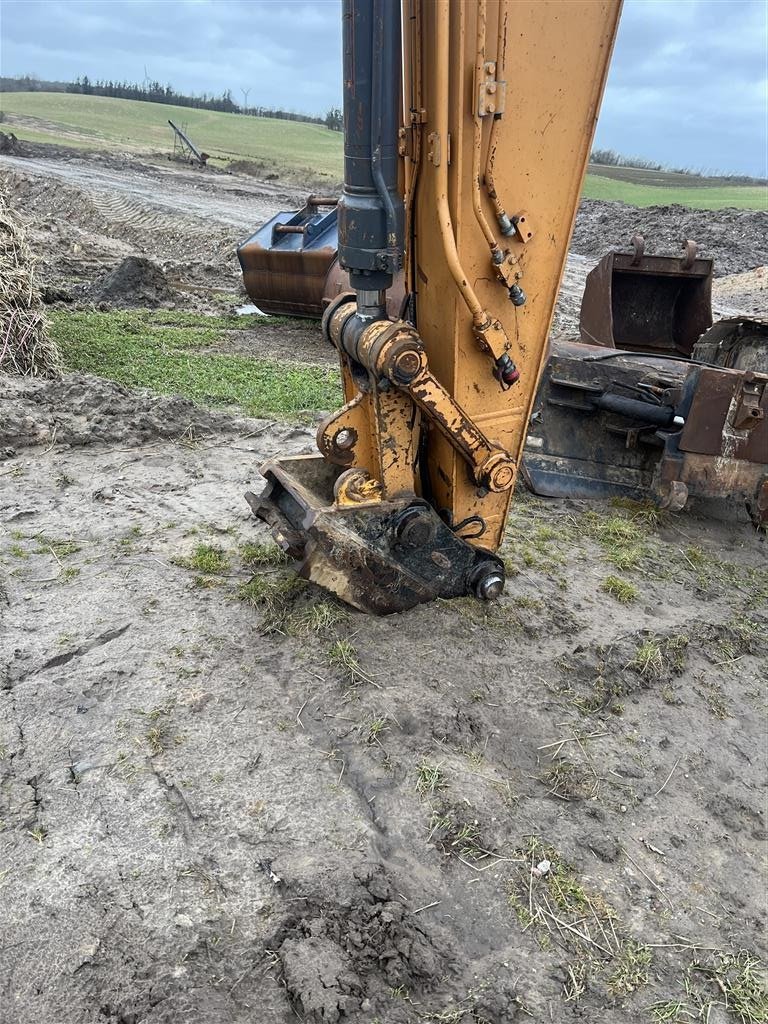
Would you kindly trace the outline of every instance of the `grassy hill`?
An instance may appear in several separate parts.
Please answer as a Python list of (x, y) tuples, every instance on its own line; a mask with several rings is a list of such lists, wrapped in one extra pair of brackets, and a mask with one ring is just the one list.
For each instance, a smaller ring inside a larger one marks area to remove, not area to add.
[(183, 127), (197, 147), (207, 152), (218, 165), (233, 160), (257, 160), (263, 162), (267, 170), (284, 171), (290, 166), (299, 174), (327, 176), (337, 180), (342, 179), (342, 136), (320, 125), (247, 116), (137, 101), (58, 93), (1, 93), (0, 105), (9, 129), (21, 139), (87, 148), (143, 152), (171, 152), (172, 135), (168, 119)]
[[(193, 141), (221, 166), (236, 160), (259, 161), (265, 173), (274, 172), (282, 177), (303, 178), (323, 177), (336, 182), (342, 178), (342, 136), (319, 125), (252, 117), (136, 101), (57, 93), (0, 93), (0, 105), (9, 129), (22, 139), (38, 142), (51, 142), (83, 148), (144, 152), (169, 152), (172, 144), (168, 118), (185, 127)], [(586, 180), (584, 194), (590, 198), (619, 200), (635, 206), (679, 204), (706, 209), (717, 209), (727, 206), (768, 210), (768, 186), (730, 184), (728, 179), (702, 178), (658, 171), (592, 166)]]

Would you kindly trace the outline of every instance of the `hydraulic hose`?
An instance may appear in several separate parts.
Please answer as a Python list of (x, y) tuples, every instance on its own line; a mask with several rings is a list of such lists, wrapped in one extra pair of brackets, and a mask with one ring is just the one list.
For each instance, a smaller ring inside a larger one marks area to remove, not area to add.
[[(494, 117), (491, 129), (485, 172), (485, 180), (486, 190), (495, 210), (502, 234), (509, 236), (515, 234), (516, 229), (498, 197), (495, 186), (494, 171), (494, 164), (497, 141), (497, 126), (501, 116), (497, 114)], [(509, 11), (508, 0), (500, 0), (496, 63), (496, 75), (497, 81), (506, 81), (506, 30)]]
[(434, 176), (434, 191), (438, 224), (449, 270), (472, 316), (474, 324), (479, 327), (485, 326), (490, 319), (469, 283), (459, 259), (448, 200), (448, 154), (449, 110), (450, 25), (450, 0), (436, 0), (436, 46), (437, 64), (435, 102), (435, 121), (437, 140), (440, 150)]
[[(472, 199), (475, 216), (489, 246), (493, 263), (501, 263), (504, 257), (494, 234), (482, 209), (480, 167), (482, 144), (483, 122), (477, 109), (477, 95), (473, 92), (473, 126), (474, 130), (472, 164)], [(473, 90), (482, 79), (485, 72), (485, 54), (487, 9), (487, 0), (477, 0), (477, 44)]]

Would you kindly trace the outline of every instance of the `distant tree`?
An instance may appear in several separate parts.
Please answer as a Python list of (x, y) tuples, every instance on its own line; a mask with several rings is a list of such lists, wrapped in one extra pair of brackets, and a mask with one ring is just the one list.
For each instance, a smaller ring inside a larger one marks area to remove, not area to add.
[(343, 118), (342, 111), (337, 107), (333, 107), (328, 110), (325, 117), (325, 124), (327, 128), (333, 131), (343, 131)]

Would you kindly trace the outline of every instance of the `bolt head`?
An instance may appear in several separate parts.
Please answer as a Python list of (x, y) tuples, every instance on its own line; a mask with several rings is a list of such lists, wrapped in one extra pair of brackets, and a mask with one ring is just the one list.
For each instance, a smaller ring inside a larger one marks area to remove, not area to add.
[(472, 587), (476, 597), (481, 600), (488, 601), (498, 598), (504, 590), (505, 579), (503, 571), (494, 563), (489, 562), (479, 565), (473, 574)]
[(350, 428), (341, 428), (335, 435), (333, 441), (335, 447), (340, 450), (347, 451), (353, 447), (357, 439), (356, 431)]

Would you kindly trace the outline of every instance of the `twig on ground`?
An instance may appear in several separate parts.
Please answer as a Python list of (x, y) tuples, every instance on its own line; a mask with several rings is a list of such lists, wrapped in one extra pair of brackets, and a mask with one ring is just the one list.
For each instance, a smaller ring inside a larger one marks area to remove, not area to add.
[(667, 785), (675, 771), (679, 763), (681, 758), (679, 756), (672, 768), (661, 787), (654, 793), (654, 797), (659, 795), (664, 789)]

